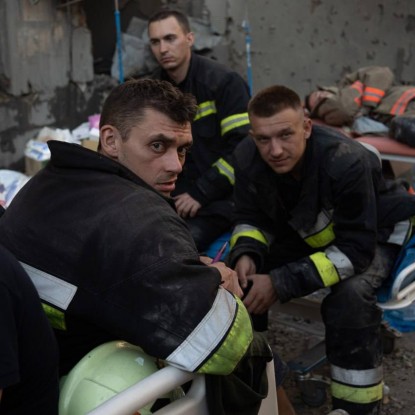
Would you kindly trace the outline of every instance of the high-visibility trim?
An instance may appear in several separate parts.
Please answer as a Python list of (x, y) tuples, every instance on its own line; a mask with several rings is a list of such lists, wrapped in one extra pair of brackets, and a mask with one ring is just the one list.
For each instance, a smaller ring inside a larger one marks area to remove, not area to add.
[(330, 211), (322, 210), (318, 215), (315, 224), (310, 228), (306, 231), (302, 230), (297, 231), (300, 235), (308, 245), (314, 248), (320, 248), (326, 246), (334, 240), (335, 236), (333, 228), (332, 217), (332, 210)]
[(238, 238), (243, 237), (249, 237), (256, 240), (261, 243), (265, 244), (268, 248), (269, 244), (266, 236), (263, 231), (255, 227), (248, 225), (242, 224), (244, 225), (237, 225), (234, 229), (230, 241), (230, 247), (232, 248), (236, 243)]
[(225, 118), (221, 121), (221, 134), (222, 136), (229, 132), (230, 130), (249, 124), (249, 119), (248, 114), (246, 111), (245, 113), (241, 113), (232, 115)]
[(215, 373), (224, 375), (229, 374), (234, 370), (240, 359), (246, 352), (249, 345), (253, 339), (252, 326), (251, 326), (249, 314), (242, 302), (239, 298), (235, 297), (238, 304), (237, 314), (235, 318), (234, 323), (230, 331), (227, 335), (225, 340), (212, 356), (198, 371), (198, 373), (207, 373), (211, 374)]
[(56, 329), (62, 330), (66, 330), (66, 325), (65, 316), (64, 312), (42, 302), (42, 306), (45, 313), (52, 327)]
[(405, 111), (408, 104), (414, 97), (415, 99), (415, 88), (410, 88), (402, 94), (394, 104), (390, 112), (391, 115), (402, 115)]
[(370, 102), (379, 103), (384, 96), (385, 95), (385, 91), (378, 88), (370, 87), (366, 86), (368, 87), (365, 87), (362, 99), (365, 102)]
[(349, 87), (353, 89), (354, 89), (358, 92), (358, 96), (354, 98), (354, 102), (360, 107), (362, 105), (362, 101), (363, 88), (364, 86), (362, 82), (360, 81), (356, 81)]
[(202, 118), (215, 113), (217, 112), (216, 107), (215, 101), (205, 101), (207, 102), (200, 103), (198, 106), (198, 110), (196, 115), (194, 119), (194, 121), (196, 121)]
[(324, 287), (328, 287), (333, 285), (339, 282), (340, 278), (338, 273), (333, 263), (326, 257), (325, 253), (321, 252), (313, 253), (309, 258), (314, 264), (319, 274), (324, 285)]
[(407, 220), (401, 221), (395, 224), (394, 227), (393, 231), (390, 235), (387, 241), (389, 243), (393, 243), (402, 246), (406, 241), (411, 231), (412, 227), (411, 221), (412, 220), (408, 219)]
[(335, 245), (331, 245), (324, 251), (328, 259), (333, 263), (336, 268), (338, 273), (341, 280), (343, 280), (355, 274), (354, 267), (352, 263), (348, 257), (339, 249)]
[(78, 287), (72, 284), (22, 262), (20, 263), (23, 267), (31, 279), (37, 290), (40, 298), (48, 303), (58, 307), (62, 310), (66, 310), (71, 302), (77, 291)]
[(361, 388), (344, 385), (336, 382), (331, 382), (331, 391), (332, 397), (356, 404), (366, 404), (375, 402), (380, 401), (383, 397), (383, 382), (377, 385), (366, 387)]
[(186, 339), (165, 359), (173, 366), (189, 371), (197, 371), (203, 373), (218, 374), (225, 375), (231, 373), (246, 351), (253, 337), (249, 314), (241, 302), (229, 292), (220, 287), (213, 305), (209, 312)]
[(213, 166), (217, 168), (220, 174), (224, 175), (228, 180), (232, 186), (234, 185), (235, 181), (234, 168), (222, 158), (219, 158), (214, 164), (213, 162)]
[(357, 386), (371, 386), (380, 383), (383, 379), (383, 367), (381, 366), (374, 368), (362, 370), (348, 369), (343, 368), (335, 365), (331, 365), (331, 378), (336, 381), (345, 384)]

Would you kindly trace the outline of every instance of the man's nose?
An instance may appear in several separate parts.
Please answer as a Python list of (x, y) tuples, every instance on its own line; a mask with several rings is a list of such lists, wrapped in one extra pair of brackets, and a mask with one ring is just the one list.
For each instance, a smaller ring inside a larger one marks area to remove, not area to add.
[(162, 40), (161, 42), (160, 40), (160, 53), (164, 53), (166, 52), (168, 48), (167, 47), (167, 42), (166, 42)]
[(183, 162), (179, 157), (179, 155), (175, 152), (173, 152), (167, 156), (166, 162), (166, 166), (165, 166), (167, 171), (172, 172), (178, 174), (182, 171)]
[(280, 140), (272, 139), (270, 142), (270, 151), (271, 155), (275, 157), (279, 156), (283, 153), (283, 149), (281, 143), (278, 141)]

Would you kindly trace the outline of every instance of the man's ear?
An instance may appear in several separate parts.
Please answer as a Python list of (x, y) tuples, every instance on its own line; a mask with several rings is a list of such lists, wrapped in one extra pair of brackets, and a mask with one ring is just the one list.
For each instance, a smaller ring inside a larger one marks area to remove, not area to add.
[(305, 136), (304, 136), (307, 140), (310, 136), (312, 131), (312, 120), (310, 118), (306, 117), (304, 120), (304, 128)]
[(105, 125), (100, 128), (100, 139), (101, 149), (102, 153), (109, 157), (114, 159), (118, 159), (118, 141), (120, 137), (118, 130), (114, 127), (110, 125)]
[(194, 42), (194, 33), (192, 32), (188, 32), (186, 35), (187, 40), (188, 44), (189, 47), (191, 48), (193, 46)]

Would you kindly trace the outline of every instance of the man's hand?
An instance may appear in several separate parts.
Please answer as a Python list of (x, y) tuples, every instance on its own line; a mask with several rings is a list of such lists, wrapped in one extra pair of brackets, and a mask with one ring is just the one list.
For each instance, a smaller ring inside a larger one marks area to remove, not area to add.
[(238, 260), (235, 267), (235, 270), (238, 276), (239, 282), (242, 288), (244, 289), (247, 287), (248, 283), (248, 276), (252, 274), (255, 274), (256, 270), (256, 266), (255, 263), (252, 258), (247, 255), (242, 255)]
[(240, 298), (243, 296), (243, 292), (239, 284), (238, 279), (236, 272), (229, 268), (222, 262), (210, 263), (209, 266), (214, 267), (220, 272), (221, 276), (222, 283), (222, 287), (226, 289), (234, 294)]
[(183, 218), (194, 217), (202, 206), (199, 202), (194, 199), (187, 193), (183, 193), (174, 197), (176, 209), (178, 214)]
[(250, 313), (255, 314), (261, 314), (265, 313), (278, 298), (275, 290), (272, 284), (270, 275), (266, 274), (254, 274), (248, 276), (248, 280), (253, 282), (253, 284), (245, 298), (243, 302), (246, 307)]

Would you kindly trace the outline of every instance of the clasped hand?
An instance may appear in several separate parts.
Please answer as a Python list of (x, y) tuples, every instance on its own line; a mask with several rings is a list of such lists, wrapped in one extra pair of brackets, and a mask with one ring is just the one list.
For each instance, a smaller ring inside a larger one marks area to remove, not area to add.
[(239, 258), (235, 267), (235, 270), (242, 288), (247, 290), (249, 280), (252, 284), (252, 285), (243, 301), (245, 306), (251, 314), (262, 314), (266, 312), (277, 299), (277, 294), (274, 288), (269, 274), (256, 274), (256, 265), (252, 258), (246, 255), (244, 255)]

